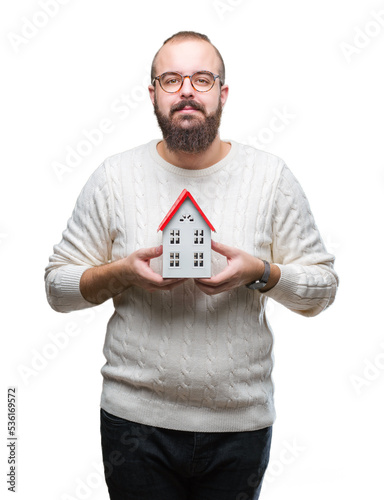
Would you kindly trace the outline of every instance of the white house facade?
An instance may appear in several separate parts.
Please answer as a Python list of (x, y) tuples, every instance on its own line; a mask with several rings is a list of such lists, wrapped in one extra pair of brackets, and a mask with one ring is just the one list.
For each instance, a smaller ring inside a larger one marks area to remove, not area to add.
[(179, 197), (159, 227), (163, 232), (163, 277), (168, 278), (181, 277), (179, 278), (211, 277), (211, 231), (215, 230), (188, 191), (184, 190)]

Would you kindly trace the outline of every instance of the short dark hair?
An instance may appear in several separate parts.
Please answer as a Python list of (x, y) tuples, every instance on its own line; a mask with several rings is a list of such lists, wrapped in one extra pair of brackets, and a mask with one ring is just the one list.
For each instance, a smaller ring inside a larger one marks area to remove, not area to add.
[(156, 74), (155, 65), (157, 56), (162, 47), (167, 43), (171, 41), (180, 39), (183, 40), (193, 39), (206, 41), (211, 44), (220, 60), (219, 74), (222, 85), (225, 81), (225, 66), (224, 61), (218, 49), (214, 46), (210, 40), (206, 35), (192, 31), (180, 31), (165, 40), (162, 46), (156, 53), (153, 59), (151, 69), (151, 83), (157, 75)]

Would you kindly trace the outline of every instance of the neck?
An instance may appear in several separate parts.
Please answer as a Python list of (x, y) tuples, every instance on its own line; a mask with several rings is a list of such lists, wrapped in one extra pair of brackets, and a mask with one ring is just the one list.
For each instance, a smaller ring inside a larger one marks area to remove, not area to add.
[(169, 163), (178, 167), (193, 170), (197, 170), (207, 168), (219, 162), (229, 153), (231, 146), (230, 144), (220, 140), (219, 134), (206, 151), (199, 153), (187, 153), (180, 151), (173, 151), (169, 150), (164, 140), (157, 144), (157, 150), (160, 156)]

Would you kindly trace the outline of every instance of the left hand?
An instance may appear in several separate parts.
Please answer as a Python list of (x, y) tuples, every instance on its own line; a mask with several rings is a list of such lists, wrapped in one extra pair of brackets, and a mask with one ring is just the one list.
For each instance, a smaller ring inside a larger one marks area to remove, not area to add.
[(207, 295), (214, 295), (222, 292), (231, 290), (247, 284), (262, 277), (264, 270), (264, 264), (262, 260), (242, 250), (212, 241), (212, 250), (219, 253), (227, 258), (227, 266), (218, 274), (208, 279), (199, 278), (195, 280), (197, 287)]

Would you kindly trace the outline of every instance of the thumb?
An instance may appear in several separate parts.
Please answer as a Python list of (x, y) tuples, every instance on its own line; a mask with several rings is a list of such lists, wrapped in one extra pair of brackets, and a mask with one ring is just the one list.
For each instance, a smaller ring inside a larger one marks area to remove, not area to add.
[(142, 260), (146, 260), (154, 258), (161, 256), (163, 252), (163, 248), (161, 244), (160, 246), (141, 249), (137, 251), (137, 257)]
[(224, 256), (229, 258), (234, 257), (236, 249), (227, 245), (221, 243), (215, 242), (213, 239), (211, 242), (211, 246), (212, 250)]

